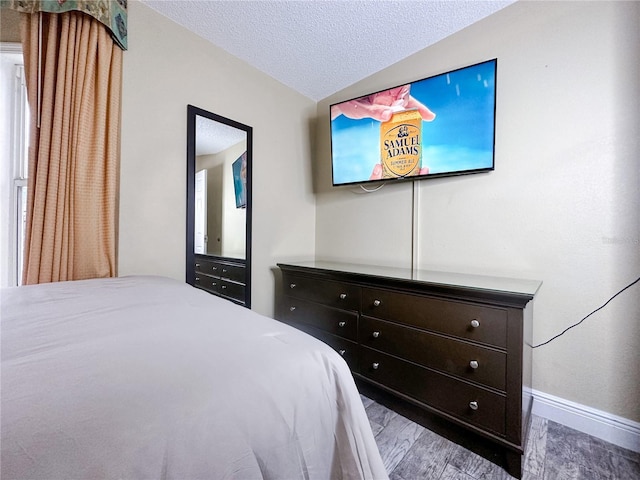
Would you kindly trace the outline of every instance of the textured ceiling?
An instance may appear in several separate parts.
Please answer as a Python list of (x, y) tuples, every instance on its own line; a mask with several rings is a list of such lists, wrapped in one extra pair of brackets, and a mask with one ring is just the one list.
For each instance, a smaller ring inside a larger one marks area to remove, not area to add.
[(227, 149), (234, 145), (246, 140), (246, 132), (235, 128), (201, 116), (196, 116), (196, 156), (215, 154)]
[(385, 68), (516, 1), (514, 0), (469, 1), (447, 0), (443, 1), (421, 0), (257, 0), (141, 0), (148, 6), (309, 98), (318, 101)]

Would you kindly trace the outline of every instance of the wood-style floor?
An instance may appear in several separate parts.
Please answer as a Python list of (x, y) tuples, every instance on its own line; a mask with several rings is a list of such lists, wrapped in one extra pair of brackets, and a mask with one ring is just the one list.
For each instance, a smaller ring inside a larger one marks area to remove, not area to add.
[[(509, 480), (513, 478), (497, 465), (411, 421), (366, 397), (361, 396), (384, 463), (391, 480)], [(640, 453), (627, 450), (546, 419), (533, 415), (524, 460), (523, 480), (640, 480)]]

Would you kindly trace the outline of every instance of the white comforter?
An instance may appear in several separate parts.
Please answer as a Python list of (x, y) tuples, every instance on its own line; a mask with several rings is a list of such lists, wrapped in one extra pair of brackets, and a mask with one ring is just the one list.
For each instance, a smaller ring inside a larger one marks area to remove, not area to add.
[(295, 329), (174, 280), (157, 277), (127, 277), (123, 278), (56, 283), (2, 290), (1, 435), (1, 479), (19, 479), (292, 479), (387, 478), (364, 410), (347, 365), (330, 347)]

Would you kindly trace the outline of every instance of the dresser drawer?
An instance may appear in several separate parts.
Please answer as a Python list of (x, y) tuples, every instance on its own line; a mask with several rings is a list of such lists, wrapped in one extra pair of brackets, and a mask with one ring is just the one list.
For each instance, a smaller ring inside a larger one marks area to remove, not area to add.
[(300, 299), (308, 300), (330, 306), (347, 310), (359, 310), (360, 304), (360, 288), (356, 286), (343, 283), (317, 279), (317, 278), (293, 275), (285, 273), (283, 277), (285, 294)]
[(232, 282), (221, 279), (217, 282), (219, 282), (219, 288), (218, 292), (223, 296), (229, 298), (238, 302), (244, 303), (245, 297), (245, 285), (240, 283)]
[(357, 313), (349, 311), (336, 309), (297, 298), (285, 297), (282, 315), (282, 320), (287, 323), (306, 324), (338, 336), (355, 341), (357, 340), (357, 321), (358, 317)]
[(290, 325), (315, 337), (332, 347), (335, 350), (342, 356), (351, 370), (356, 370), (357, 366), (357, 344), (352, 341), (329, 333), (325, 331), (306, 324), (290, 323)]
[(376, 351), (360, 345), (359, 356), (359, 373), (365, 377), (411, 397), (432, 407), (477, 427), (491, 431), (500, 435), (505, 435), (505, 426), (506, 400), (505, 396), (414, 364)]
[(372, 348), (421, 365), (442, 371), (462, 378), (501, 390), (505, 390), (506, 378), (506, 354), (500, 351), (433, 333), (376, 319), (370, 317), (362, 316), (359, 320), (359, 343)]
[(230, 280), (238, 283), (245, 284), (246, 280), (246, 270), (245, 266), (241, 265), (228, 263), (224, 262), (218, 262), (218, 274), (221, 278)]
[(244, 265), (232, 263), (224, 261), (198, 258), (195, 261), (195, 272), (197, 276), (200, 273), (230, 280), (239, 283), (245, 283), (246, 275), (246, 269)]
[(219, 293), (220, 284), (220, 280), (219, 278), (204, 274), (196, 271), (195, 275), (194, 284), (196, 287), (201, 288), (210, 292)]
[(362, 288), (362, 314), (368, 316), (404, 324), (495, 346), (506, 348), (507, 311), (503, 309), (447, 300), (442, 300), (433, 298), (378, 289)]
[(197, 277), (199, 273), (218, 277), (221, 270), (218, 262), (213, 260), (198, 258), (195, 261), (195, 273)]

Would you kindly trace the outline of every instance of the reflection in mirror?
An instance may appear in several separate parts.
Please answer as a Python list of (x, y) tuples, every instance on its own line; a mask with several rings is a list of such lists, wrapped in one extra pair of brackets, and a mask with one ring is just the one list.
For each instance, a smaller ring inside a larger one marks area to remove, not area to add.
[(246, 132), (198, 115), (196, 121), (196, 164), (194, 253), (245, 259), (246, 198), (246, 166), (247, 149)]
[(251, 193), (252, 128), (229, 119), (192, 106), (188, 106), (187, 141), (187, 267), (187, 282), (197, 287), (250, 308)]

